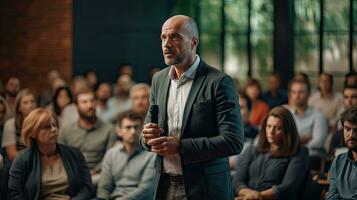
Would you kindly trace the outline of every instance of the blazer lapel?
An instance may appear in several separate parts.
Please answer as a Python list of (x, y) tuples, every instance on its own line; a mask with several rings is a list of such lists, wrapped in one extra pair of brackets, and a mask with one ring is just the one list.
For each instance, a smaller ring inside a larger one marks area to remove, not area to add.
[(180, 137), (182, 137), (184, 131), (186, 126), (189, 115), (193, 105), (193, 103), (197, 96), (201, 87), (205, 80), (207, 71), (206, 64), (201, 60), (196, 72), (195, 77), (193, 81), (192, 86), (189, 93), (188, 98), (185, 105), (183, 116), (182, 126), (181, 129), (181, 133)]
[(158, 103), (159, 107), (159, 123), (163, 128), (165, 130), (164, 134), (168, 135), (168, 125), (166, 119), (167, 121), (167, 112), (166, 114), (167, 108), (167, 104), (169, 92), (170, 83), (170, 79), (167, 72), (164, 75), (163, 82), (157, 84), (163, 84), (160, 86), (159, 87), (161, 91), (157, 93), (159, 93), (159, 99)]

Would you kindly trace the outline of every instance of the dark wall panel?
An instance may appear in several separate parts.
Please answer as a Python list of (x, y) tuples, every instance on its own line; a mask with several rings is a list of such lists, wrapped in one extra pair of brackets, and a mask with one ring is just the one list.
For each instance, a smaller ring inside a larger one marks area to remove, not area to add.
[(94, 68), (98, 73), (100, 80), (112, 81), (116, 78), (119, 65), (122, 63), (131, 63), (134, 68), (134, 80), (139, 82), (148, 80), (148, 72), (152, 66), (164, 66), (161, 50), (160, 40), (161, 24), (170, 16), (172, 5), (172, 1), (162, 0), (155, 1), (135, 0), (124, 0), (120, 1), (114, 0), (103, 1), (99, 3), (93, 0), (77, 0), (73, 2), (74, 28), (73, 69), (73, 75), (82, 74), (90, 68)]

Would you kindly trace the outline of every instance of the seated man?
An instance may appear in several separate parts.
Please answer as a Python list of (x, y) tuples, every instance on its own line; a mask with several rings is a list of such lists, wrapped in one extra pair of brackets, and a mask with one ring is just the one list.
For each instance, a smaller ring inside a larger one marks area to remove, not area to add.
[(107, 152), (104, 158), (102, 168), (101, 176), (97, 191), (97, 197), (100, 199), (106, 199), (125, 200), (123, 199), (137, 200), (152, 199), (154, 194), (155, 184), (156, 183), (154, 167), (155, 157), (153, 153), (141, 149), (138, 144), (139, 135), (142, 129), (143, 119), (140, 115), (131, 111), (127, 111), (119, 115), (117, 122), (118, 126), (117, 131), (118, 136), (122, 138), (122, 143), (118, 144)]
[(344, 140), (347, 147), (348, 148), (348, 152), (338, 155), (334, 160), (331, 167), (330, 172), (330, 186), (328, 194), (328, 200), (341, 199), (357, 199), (357, 136), (357, 107), (351, 107), (344, 112), (341, 117), (341, 122), (343, 126), (344, 134)]
[(293, 114), (300, 138), (301, 143), (306, 146), (309, 150), (310, 156), (319, 157), (323, 157), (325, 153), (324, 146), (327, 137), (328, 131), (328, 122), (326, 117), (321, 113), (308, 105), (308, 100), (310, 93), (310, 86), (307, 82), (295, 79), (289, 82), (288, 93), (288, 105), (285, 105), (290, 111)]
[[(335, 154), (337, 154), (341, 151), (343, 153), (347, 151), (344, 141), (343, 127), (339, 124), (338, 129), (333, 135), (329, 147), (329, 156), (333, 158), (334, 158)], [(346, 85), (343, 90), (343, 108), (342, 106), (339, 113), (341, 114), (350, 107), (357, 106), (357, 85)]]
[(106, 151), (113, 146), (114, 143), (117, 139), (113, 125), (109, 123), (104, 122), (97, 118), (96, 111), (96, 102), (95, 97), (93, 91), (89, 90), (84, 90), (79, 92), (75, 98), (75, 103), (79, 116), (79, 120), (65, 126), (60, 129), (58, 141), (59, 143), (75, 147), (79, 149), (83, 154), (92, 176), (92, 181), (96, 186), (98, 179), (98, 173), (100, 172), (102, 159)]

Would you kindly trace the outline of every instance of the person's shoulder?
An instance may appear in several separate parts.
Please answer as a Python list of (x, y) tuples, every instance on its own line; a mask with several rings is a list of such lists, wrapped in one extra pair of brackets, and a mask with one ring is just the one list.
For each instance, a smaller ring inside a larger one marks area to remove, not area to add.
[(106, 153), (108, 156), (112, 155), (116, 155), (118, 151), (119, 151), (123, 148), (123, 144), (120, 142), (116, 142), (118, 143), (114, 144), (114, 146), (108, 149)]
[(79, 154), (77, 153), (81, 152), (78, 148), (71, 146), (63, 144), (57, 144), (57, 146), (60, 150), (60, 151), (64, 152), (62, 151), (68, 152), (74, 154)]
[(348, 155), (348, 151), (344, 153), (342, 153), (337, 156), (336, 157), (334, 160), (335, 163), (337, 164), (341, 162), (342, 161), (346, 160)]
[(100, 127), (108, 129), (114, 129), (115, 128), (113, 124), (106, 121), (104, 121), (99, 118), (98, 117), (98, 122), (100, 126)]
[(171, 66), (168, 66), (163, 69), (157, 72), (153, 75), (153, 80), (155, 80), (159, 78), (159, 79), (161, 78), (169, 75), (169, 73)]
[(307, 147), (303, 145), (300, 145), (298, 151), (297, 150), (297, 155), (301, 155), (306, 156), (308, 157), (309, 155), (309, 151)]
[(323, 120), (327, 119), (323, 113), (314, 108), (310, 106), (308, 109), (310, 110), (308, 111), (312, 113), (310, 114), (316, 119), (325, 119)]
[(30, 161), (31, 154), (31, 150), (27, 149), (22, 149), (24, 150), (21, 150), (15, 158), (14, 160), (14, 164), (16, 161), (16, 163), (20, 162), (23, 163), (21, 162), (26, 162)]
[(78, 121), (74, 121), (76, 122), (72, 122), (61, 126), (59, 130), (60, 134), (64, 136), (70, 135), (73, 134), (73, 133), (76, 129)]
[(5, 127), (10, 126), (14, 126), (15, 124), (15, 117), (13, 117), (7, 120), (6, 121), (4, 125)]

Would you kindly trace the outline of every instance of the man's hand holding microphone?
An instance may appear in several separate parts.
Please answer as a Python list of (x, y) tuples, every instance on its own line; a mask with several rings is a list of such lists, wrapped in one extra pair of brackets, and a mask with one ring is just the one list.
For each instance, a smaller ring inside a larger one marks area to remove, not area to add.
[(158, 105), (151, 105), (149, 111), (151, 115), (151, 123), (148, 123), (144, 125), (142, 133), (143, 133), (143, 137), (145, 144), (146, 144), (150, 147), (151, 151), (159, 155), (163, 156), (168, 155), (175, 154), (179, 152), (180, 141), (178, 137), (176, 136), (164, 136), (160, 135), (165, 131), (158, 125), (158, 115), (159, 109)]

